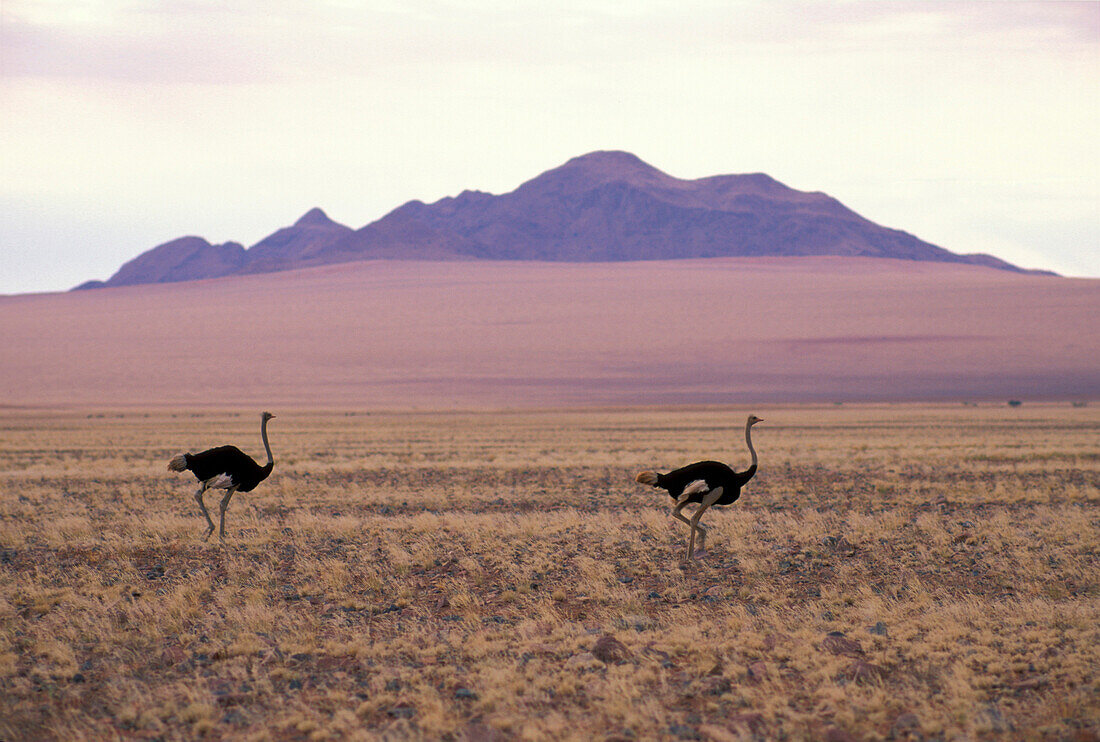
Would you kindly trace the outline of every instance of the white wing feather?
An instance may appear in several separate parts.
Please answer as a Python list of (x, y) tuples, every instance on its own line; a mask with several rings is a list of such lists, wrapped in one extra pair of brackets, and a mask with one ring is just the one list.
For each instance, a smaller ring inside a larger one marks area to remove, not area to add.
[(227, 473), (222, 473), (203, 482), (208, 489), (228, 489), (234, 485), (232, 478)]
[(705, 480), (695, 480), (687, 485), (683, 490), (681, 496), (687, 495), (687, 496), (709, 492), (709, 487)]

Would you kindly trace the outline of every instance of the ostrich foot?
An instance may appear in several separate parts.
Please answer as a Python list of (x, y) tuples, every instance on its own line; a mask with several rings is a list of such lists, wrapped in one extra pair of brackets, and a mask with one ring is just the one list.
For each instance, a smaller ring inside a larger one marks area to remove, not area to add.
[(693, 558), (697, 560), (702, 560), (707, 558), (709, 553), (706, 549), (700, 548), (695, 551)]

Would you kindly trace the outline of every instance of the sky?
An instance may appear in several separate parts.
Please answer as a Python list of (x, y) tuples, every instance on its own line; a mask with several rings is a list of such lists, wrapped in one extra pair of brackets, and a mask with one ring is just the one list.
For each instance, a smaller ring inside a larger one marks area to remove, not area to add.
[(1100, 2), (951, 2), (666, 0), (459, 1), (439, 0), (0, 0), (0, 293), (63, 291), (88, 279), (107, 279), (123, 262), (158, 244), (187, 234), (249, 246), (318, 205), (334, 219), (357, 229), (413, 198), (429, 202), (471, 188), (501, 194), (579, 154), (602, 149), (627, 150), (677, 178), (762, 171), (796, 189), (827, 192), (863, 216), (959, 253), (988, 252), (1019, 265), (1100, 278)]

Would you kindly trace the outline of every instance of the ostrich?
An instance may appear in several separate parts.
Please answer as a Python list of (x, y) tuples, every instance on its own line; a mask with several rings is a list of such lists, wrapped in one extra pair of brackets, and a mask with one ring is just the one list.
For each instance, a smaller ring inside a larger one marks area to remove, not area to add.
[(220, 526), (219, 537), (224, 543), (225, 535), (225, 514), (231, 498), (236, 491), (249, 492), (270, 475), (274, 463), (266, 429), (268, 421), (276, 416), (266, 411), (261, 414), (261, 435), (267, 456), (267, 464), (261, 466), (235, 446), (227, 445), (206, 450), (196, 454), (186, 453), (177, 454), (168, 462), (168, 470), (178, 472), (191, 470), (201, 484), (195, 498), (209, 526), (202, 539), (207, 541), (215, 527), (203, 501), (203, 494), (208, 489), (221, 489), (226, 491), (220, 502)]
[[(729, 505), (739, 498), (741, 488), (756, 474), (758, 459), (751, 440), (751, 426), (763, 420), (754, 415), (748, 415), (745, 431), (745, 439), (751, 455), (751, 464), (745, 472), (735, 472), (728, 465), (714, 461), (704, 461), (693, 463), (665, 474), (649, 471), (640, 472), (636, 477), (637, 482), (667, 490), (676, 503), (672, 510), (672, 516), (688, 524), (691, 530), (687, 554), (688, 559), (695, 558), (694, 543), (698, 531), (700, 544), (700, 556), (705, 555), (705, 541), (707, 530), (698, 522), (704, 512), (713, 505)], [(681, 512), (691, 502), (699, 505), (689, 521)]]

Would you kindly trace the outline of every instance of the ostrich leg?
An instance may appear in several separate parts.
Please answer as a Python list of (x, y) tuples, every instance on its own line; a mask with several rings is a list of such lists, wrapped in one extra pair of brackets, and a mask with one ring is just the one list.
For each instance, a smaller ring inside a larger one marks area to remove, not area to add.
[(195, 495), (195, 498), (200, 507), (201, 511), (207, 522), (208, 527), (203, 537), (203, 541), (207, 540), (214, 530), (215, 526), (205, 506), (203, 499), (203, 495), (206, 489), (205, 486), (199, 488)]
[[(691, 530), (691, 539), (690, 543), (693, 545), (694, 541), (695, 525), (682, 514), (681, 510), (689, 504), (688, 495), (682, 495), (680, 500), (678, 500), (672, 511), (672, 516), (688, 525)], [(692, 550), (693, 546), (689, 546), (688, 555), (688, 559), (692, 558)]]
[(220, 521), (219, 538), (224, 544), (225, 536), (225, 514), (231, 499), (237, 488), (234, 486), (227, 490), (220, 503)]
[[(694, 529), (698, 530), (700, 539), (699, 546), (699, 556), (705, 555), (705, 541), (707, 533), (706, 529), (699, 521), (704, 512), (720, 498), (723, 492), (723, 488), (719, 487), (714, 490), (705, 497), (691, 518), (690, 523)], [(695, 553), (692, 549), (691, 557), (695, 558)]]

